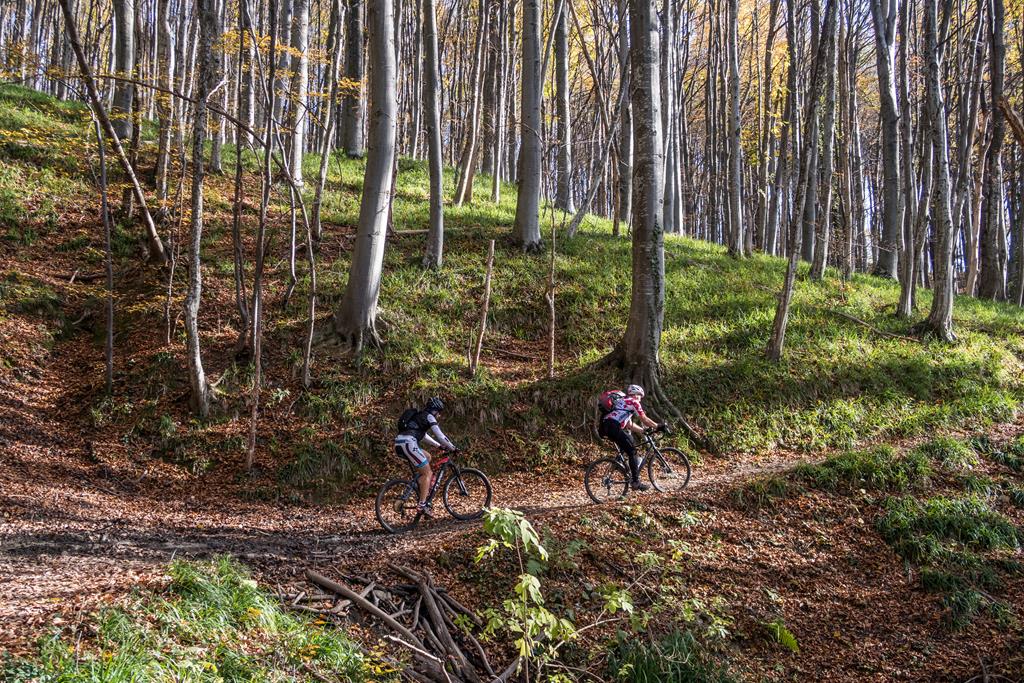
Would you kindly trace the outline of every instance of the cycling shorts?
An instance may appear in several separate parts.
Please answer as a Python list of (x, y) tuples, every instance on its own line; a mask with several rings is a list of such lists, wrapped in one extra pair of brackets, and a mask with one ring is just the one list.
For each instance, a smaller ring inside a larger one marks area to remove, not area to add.
[(396, 455), (407, 459), (414, 468), (421, 468), (427, 465), (429, 461), (428, 457), (420, 447), (418, 442), (414, 436), (401, 435), (396, 437), (394, 446)]

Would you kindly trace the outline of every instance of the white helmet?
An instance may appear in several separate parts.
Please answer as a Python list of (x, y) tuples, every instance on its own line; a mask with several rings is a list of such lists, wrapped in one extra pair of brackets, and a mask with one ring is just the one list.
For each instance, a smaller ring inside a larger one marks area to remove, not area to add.
[(630, 384), (626, 389), (626, 394), (630, 396), (637, 396), (642, 399), (645, 394), (644, 390), (641, 386), (634, 384)]

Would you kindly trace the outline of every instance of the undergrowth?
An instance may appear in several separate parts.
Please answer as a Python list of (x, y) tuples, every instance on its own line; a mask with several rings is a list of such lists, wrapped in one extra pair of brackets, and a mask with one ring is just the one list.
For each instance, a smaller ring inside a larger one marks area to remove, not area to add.
[(37, 658), (8, 661), (0, 671), (4, 681), (23, 683), (38, 681), (126, 683), (139, 681), (220, 682), (272, 682), (324, 680), (326, 674), (348, 681), (395, 680), (394, 674), (362, 652), (356, 644), (334, 629), (283, 611), (277, 601), (259, 588), (240, 566), (227, 558), (208, 563), (175, 562), (169, 567), (171, 582), (164, 591), (135, 593), (126, 606), (102, 610), (83, 632), (57, 631), (43, 640)]

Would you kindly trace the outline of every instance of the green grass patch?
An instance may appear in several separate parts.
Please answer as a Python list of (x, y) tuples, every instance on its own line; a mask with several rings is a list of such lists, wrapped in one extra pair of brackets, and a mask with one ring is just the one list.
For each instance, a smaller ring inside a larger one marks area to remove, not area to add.
[(734, 489), (730, 495), (732, 503), (739, 509), (747, 511), (754, 511), (773, 506), (780, 500), (788, 496), (792, 490), (792, 484), (784, 477), (774, 475), (756, 478)]
[(125, 607), (106, 609), (96, 614), (93, 627), (78, 634), (59, 629), (43, 641), (38, 657), (6, 662), (3, 680), (122, 683), (141, 681), (261, 681), (265, 682), (312, 681), (328, 674), (347, 681), (391, 680), (395, 677), (376, 665), (356, 644), (334, 629), (284, 611), (276, 600), (259, 588), (242, 567), (230, 559), (221, 559), (207, 563), (174, 562), (169, 569), (171, 581), (165, 591), (136, 593)]
[(950, 437), (938, 437), (923, 443), (913, 450), (924, 455), (929, 459), (937, 463), (947, 470), (963, 470), (972, 468), (978, 464), (978, 457), (970, 444)]
[(876, 525), (883, 538), (906, 560), (921, 566), (920, 580), (923, 589), (939, 594), (949, 625), (954, 628), (963, 628), (985, 608), (1003, 624), (1012, 616), (1009, 608), (991, 594), (1002, 585), (1001, 575), (1008, 572), (1019, 573), (1022, 566), (1008, 554), (1019, 549), (1024, 533), (1007, 518), (978, 497), (968, 496), (960, 498), (935, 497), (922, 501), (909, 497), (889, 498), (885, 504), (885, 512)]
[(817, 465), (805, 465), (798, 467), (794, 473), (795, 477), (813, 487), (828, 491), (865, 489), (875, 491), (904, 491), (922, 486), (927, 483), (932, 471), (927, 457), (917, 450), (901, 455), (889, 446), (880, 446), (869, 450), (851, 451), (832, 457)]
[(304, 440), (296, 450), (294, 459), (279, 470), (278, 479), (284, 485), (300, 489), (313, 499), (320, 500), (333, 496), (345, 490), (358, 472), (358, 466), (342, 446), (331, 440), (314, 439)]
[(608, 654), (608, 680), (642, 683), (729, 683), (738, 679), (731, 674), (727, 666), (711, 654), (690, 631), (677, 630), (659, 638), (646, 637), (629, 637), (621, 632)]

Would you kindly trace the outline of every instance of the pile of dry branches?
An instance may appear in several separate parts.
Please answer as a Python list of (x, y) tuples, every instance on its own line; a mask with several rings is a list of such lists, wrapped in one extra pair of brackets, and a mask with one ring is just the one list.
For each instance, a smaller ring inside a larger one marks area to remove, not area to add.
[[(479, 633), (485, 626), (482, 619), (435, 583), (430, 575), (392, 564), (391, 569), (406, 582), (385, 586), (367, 577), (344, 575), (345, 582), (361, 586), (355, 589), (309, 569), (305, 577), (320, 590), (282, 596), (290, 609), (314, 613), (335, 621), (357, 620), (370, 623), (385, 633), (383, 637), (412, 655), (409, 664), (395, 664), (405, 679), (418, 682), (455, 683), (504, 683), (512, 679), (519, 668), (518, 657), (499, 673), (493, 668), (483, 647), (473, 632)], [(311, 606), (332, 603), (328, 608)]]

